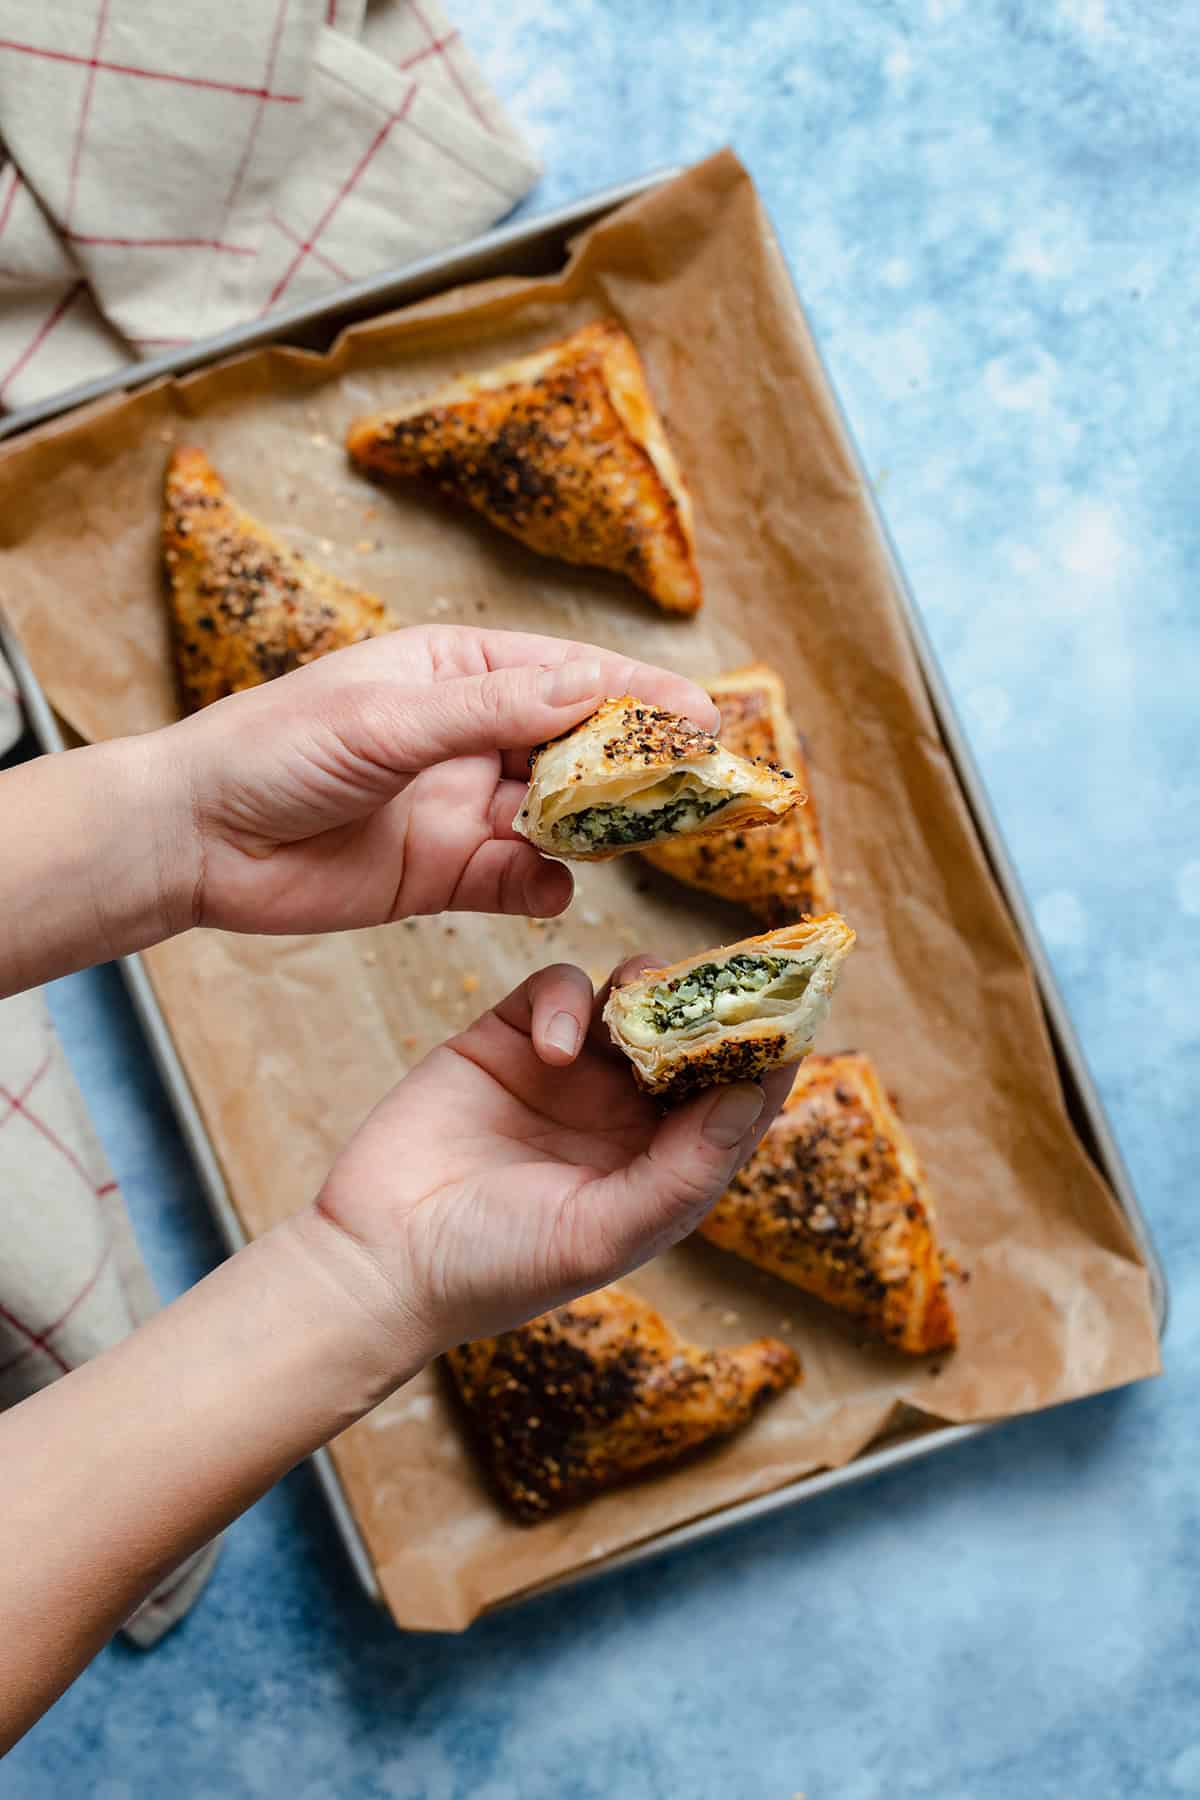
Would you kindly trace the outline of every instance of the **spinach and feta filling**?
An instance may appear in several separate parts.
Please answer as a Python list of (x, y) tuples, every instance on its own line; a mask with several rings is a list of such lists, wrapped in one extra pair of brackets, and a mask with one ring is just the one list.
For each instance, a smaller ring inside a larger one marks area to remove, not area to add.
[(556, 827), (555, 834), (564, 849), (585, 851), (618, 845), (637, 844), (693, 830), (704, 820), (739, 797), (735, 794), (710, 790), (707, 794), (688, 794), (654, 807), (639, 809), (627, 804), (594, 805), (564, 816)]
[(642, 1024), (656, 1034), (700, 1029), (712, 1023), (725, 1024), (742, 1022), (762, 1011), (772, 1012), (801, 998), (816, 965), (813, 958), (798, 959), (781, 955), (739, 953), (722, 962), (699, 963), (684, 975), (650, 988), (641, 1006)]

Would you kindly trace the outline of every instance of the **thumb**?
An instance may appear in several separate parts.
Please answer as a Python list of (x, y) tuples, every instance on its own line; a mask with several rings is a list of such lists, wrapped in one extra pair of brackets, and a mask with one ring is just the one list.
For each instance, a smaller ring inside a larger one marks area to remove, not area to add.
[(768, 1101), (761, 1086), (742, 1083), (713, 1090), (667, 1115), (646, 1151), (625, 1168), (598, 1184), (603, 1191), (591, 1201), (616, 1273), (640, 1264), (686, 1236), (719, 1198), (759, 1138)]
[(606, 697), (600, 662), (580, 659), (552, 668), (524, 665), (435, 683), (419, 689), (372, 686), (369, 692), (351, 687), (341, 696), (355, 712), (342, 726), (343, 736), (376, 764), (399, 775), (412, 774), (453, 758), (535, 746), (568, 730), (592, 713)]

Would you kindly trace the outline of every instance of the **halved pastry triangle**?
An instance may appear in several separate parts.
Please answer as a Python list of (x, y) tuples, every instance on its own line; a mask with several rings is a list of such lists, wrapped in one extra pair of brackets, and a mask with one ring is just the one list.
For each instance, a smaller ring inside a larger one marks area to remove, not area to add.
[(770, 1127), (761, 1145), (699, 1229), (707, 1239), (855, 1317), (873, 1334), (905, 1351), (918, 1354), (954, 1346), (957, 1335), (928, 1187), (913, 1146), (867, 1056), (849, 1053), (809, 1057), (801, 1066), (784, 1112)]
[(672, 1104), (701, 1086), (757, 1079), (771, 1069), (803, 1058), (827, 1015), (840, 967), (856, 935), (836, 913), (827, 916), (701, 953), (614, 989), (603, 1013), (615, 1043), (631, 1061), (640, 1087)]
[(680, 1340), (659, 1314), (628, 1289), (612, 1285), (497, 1337), (473, 1341), (450, 1352), (447, 1359), (499, 1489), (520, 1519), (529, 1523), (742, 1428), (764, 1400), (800, 1379), (799, 1361), (789, 1347), (768, 1337), (731, 1349), (704, 1350)]
[(648, 846), (643, 853), (651, 864), (692, 887), (741, 905), (770, 928), (827, 913), (834, 902), (804, 756), (787, 708), (782, 679), (768, 665), (758, 663), (716, 678), (707, 688), (721, 711), (720, 744), (734, 754), (788, 768), (808, 795), (807, 802), (748, 836), (736, 825), (699, 837), (672, 839)]
[(172, 453), (166, 473), (162, 527), (163, 550), (170, 590), (176, 656), (186, 710), (195, 711), (218, 698), (261, 683), (338, 648), (384, 633), (390, 624), (381, 600), (348, 584), (291, 549), (235, 502), (203, 451), (184, 446)]
[(741, 829), (762, 825), (786, 813), (805, 797), (791, 772), (744, 760), (721, 748), (716, 738), (687, 721), (630, 696), (608, 700), (577, 728), (534, 753), (528, 793), (514, 827), (547, 855), (574, 860), (606, 860), (664, 837), (713, 831), (735, 821)]
[(537, 552), (571, 562), (622, 573), (668, 611), (692, 613), (701, 605), (690, 498), (650, 394), (637, 352), (626, 331), (611, 321), (602, 320), (534, 353), (456, 381), (398, 410), (359, 419), (350, 428), (346, 448), (361, 469), (384, 476), (427, 477)]

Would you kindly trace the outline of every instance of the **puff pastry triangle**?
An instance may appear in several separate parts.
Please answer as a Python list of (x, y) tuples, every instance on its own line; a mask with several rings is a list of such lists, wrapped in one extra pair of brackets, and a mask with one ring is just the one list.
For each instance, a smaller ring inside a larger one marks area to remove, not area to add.
[(756, 1152), (699, 1228), (707, 1239), (855, 1317), (872, 1334), (914, 1355), (953, 1346), (958, 1335), (932, 1203), (915, 1150), (868, 1056), (848, 1053), (809, 1057), (800, 1068), (786, 1108), (769, 1129)]
[(401, 409), (358, 419), (346, 438), (349, 455), (363, 471), (390, 477), (426, 477), (485, 516), (491, 523), (545, 556), (622, 573), (667, 611), (692, 614), (701, 604), (690, 498), (647, 386), (640, 359), (628, 333), (611, 321), (587, 325), (560, 342), (449, 385)]
[(807, 803), (748, 835), (735, 824), (699, 837), (673, 838), (645, 847), (646, 861), (691, 887), (741, 905), (767, 927), (772, 928), (829, 912), (834, 902), (811, 785), (802, 749), (787, 709), (783, 683), (775, 671), (761, 662), (718, 677), (707, 686), (721, 713), (720, 742), (730, 753), (787, 768), (807, 794)]
[(630, 1060), (640, 1087), (672, 1104), (702, 1086), (758, 1079), (768, 1070), (803, 1058), (827, 1015), (842, 962), (854, 943), (855, 933), (835, 914), (703, 952), (614, 989), (603, 1013), (614, 1041)]
[(349, 584), (292, 550), (237, 504), (202, 450), (185, 446), (173, 452), (166, 472), (162, 526), (163, 549), (169, 585), (176, 656), (185, 708), (192, 712), (223, 696), (256, 685), (351, 643), (382, 634), (390, 627), (386, 609), (378, 598)]
[(721, 748), (716, 738), (683, 719), (628, 695), (608, 700), (578, 727), (533, 754), (528, 794), (514, 822), (515, 829), (548, 855), (570, 860), (606, 860), (670, 835), (707, 833), (735, 820), (741, 829), (755, 828), (783, 815), (805, 798), (792, 773), (742, 759)]
[(500, 1336), (468, 1343), (449, 1353), (447, 1359), (501, 1493), (521, 1520), (531, 1522), (648, 1470), (668, 1464), (700, 1445), (728, 1436), (746, 1424), (761, 1402), (800, 1379), (799, 1361), (789, 1347), (768, 1337), (730, 1349), (703, 1349), (682, 1341), (658, 1314), (629, 1289), (609, 1286)]

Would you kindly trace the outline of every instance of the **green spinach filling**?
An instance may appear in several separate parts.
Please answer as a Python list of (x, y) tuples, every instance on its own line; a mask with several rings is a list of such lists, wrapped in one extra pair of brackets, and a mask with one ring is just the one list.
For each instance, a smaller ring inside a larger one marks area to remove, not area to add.
[(796, 964), (767, 954), (754, 955), (742, 953), (731, 957), (724, 963), (702, 963), (673, 981), (656, 985), (646, 996), (645, 1010), (655, 1030), (661, 1032), (685, 1028), (716, 1014), (720, 996), (751, 994), (765, 989), (783, 974), (796, 972)]
[(561, 841), (571, 849), (580, 850), (648, 842), (659, 837), (692, 829), (704, 819), (740, 797), (732, 794), (719, 794), (711, 797), (691, 796), (680, 797), (653, 809), (636, 811), (622, 804), (591, 806), (569, 815), (560, 822), (558, 832)]

